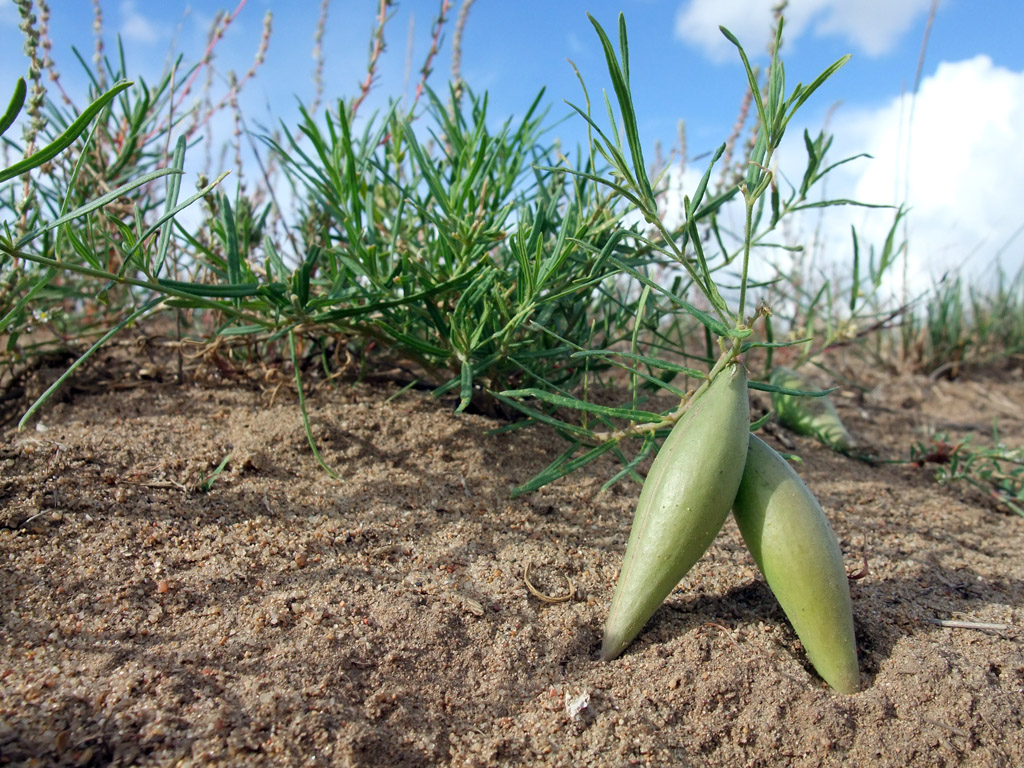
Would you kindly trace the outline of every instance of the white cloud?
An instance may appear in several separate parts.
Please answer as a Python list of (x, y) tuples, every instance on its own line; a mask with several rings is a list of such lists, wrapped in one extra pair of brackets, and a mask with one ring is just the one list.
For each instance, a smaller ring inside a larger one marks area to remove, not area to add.
[(880, 56), (895, 48), (901, 37), (911, 28), (917, 17), (927, 14), (931, 6), (931, 0), (858, 0), (854, 1), (832, 0), (828, 5), (825, 14), (815, 24), (814, 30), (817, 35), (844, 37), (870, 56)]
[(149, 44), (158, 42), (162, 36), (160, 31), (151, 20), (137, 10), (135, 0), (124, 0), (121, 4), (120, 9), (122, 20), (120, 33), (125, 39), (140, 43)]
[[(808, 30), (818, 36), (838, 36), (868, 55), (878, 56), (891, 50), (916, 19), (930, 8), (931, 0), (791, 0), (785, 11), (787, 44), (791, 45)], [(675, 30), (678, 39), (697, 46), (711, 59), (719, 62), (731, 60), (735, 55), (735, 49), (722, 35), (718, 27), (724, 26), (737, 36), (750, 55), (765, 49), (773, 26), (772, 9), (778, 0), (688, 0), (677, 12)]]
[[(996, 256), (1004, 270), (1014, 273), (1021, 268), (1024, 238), (1012, 239), (1024, 222), (1024, 211), (1014, 193), (1024, 173), (1024, 74), (996, 66), (988, 56), (979, 56), (966, 61), (941, 63), (934, 74), (922, 80), (911, 125), (909, 104), (897, 98), (880, 108), (845, 114), (835, 128), (837, 148), (832, 160), (864, 150), (875, 159), (850, 166), (829, 190), (833, 195), (845, 194), (867, 203), (908, 203), (909, 282), (912, 293), (923, 290), (948, 272), (961, 268), (967, 282), (978, 285), (993, 276)], [(891, 220), (891, 214), (849, 211), (845, 216), (832, 216), (833, 241), (849, 243), (849, 223), (856, 223), (866, 242), (881, 245)]]
[[(877, 108), (845, 109), (836, 115), (830, 128), (836, 138), (827, 160), (833, 162), (864, 152), (873, 156), (841, 166), (828, 176), (826, 196), (882, 205), (907, 205), (906, 229), (897, 231), (897, 246), (906, 236), (907, 260), (900, 258), (881, 285), (881, 298), (901, 298), (905, 265), (908, 297), (921, 296), (948, 273), (958, 272), (968, 285), (991, 289), (998, 265), (1010, 277), (1024, 267), (1024, 212), (1017, 193), (1024, 169), (1024, 73), (997, 66), (987, 55), (943, 64), (921, 82), (911, 126), (909, 102), (896, 98)], [(851, 275), (853, 253), (850, 226), (856, 226), (861, 248), (861, 278), (866, 275), (869, 249), (880, 253), (896, 210), (844, 206), (811, 210), (790, 221), (769, 240), (808, 247), (818, 238), (804, 265), (820, 276)], [(806, 161), (800, 126), (793, 124), (777, 157), (780, 169), (791, 183), (799, 183)], [(701, 168), (688, 168), (684, 178), (673, 172), (666, 208), (677, 219), (682, 190), (692, 195)], [(763, 280), (775, 261), (786, 267), (788, 257), (784, 252), (760, 250), (750, 269)], [(742, 228), (737, 205), (723, 211), (725, 229), (738, 233)]]

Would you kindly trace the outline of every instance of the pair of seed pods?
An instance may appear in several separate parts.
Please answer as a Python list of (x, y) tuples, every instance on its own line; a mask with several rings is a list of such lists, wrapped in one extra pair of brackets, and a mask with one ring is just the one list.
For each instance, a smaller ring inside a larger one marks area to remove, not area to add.
[(749, 431), (749, 398), (745, 368), (737, 363), (722, 371), (673, 428), (652, 465), (639, 500), (605, 630), (601, 654), (606, 661), (618, 656), (710, 545), (732, 510), (746, 545), (797, 634), (818, 674), (839, 693), (855, 693), (860, 683), (849, 586), (839, 544), (817, 500), (785, 459)]

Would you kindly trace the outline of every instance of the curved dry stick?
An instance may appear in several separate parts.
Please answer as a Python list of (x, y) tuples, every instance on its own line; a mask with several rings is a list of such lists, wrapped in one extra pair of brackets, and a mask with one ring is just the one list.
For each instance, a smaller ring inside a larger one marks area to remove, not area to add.
[(532, 561), (528, 562), (524, 574), (524, 581), (530, 593), (543, 602), (553, 604), (568, 602), (575, 596), (575, 586), (571, 579), (565, 574), (561, 573), (567, 584), (569, 590), (567, 594), (554, 596), (546, 594), (537, 589), (530, 581), (530, 571), (533, 565)]

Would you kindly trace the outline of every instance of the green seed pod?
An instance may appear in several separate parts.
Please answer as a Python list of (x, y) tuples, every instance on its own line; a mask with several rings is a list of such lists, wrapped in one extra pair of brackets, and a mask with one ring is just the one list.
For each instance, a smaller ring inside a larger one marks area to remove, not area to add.
[(673, 428), (652, 465), (641, 492), (611, 608), (605, 625), (601, 656), (605, 661), (616, 657), (631, 642), (658, 607), (709, 546), (721, 528), (733, 502), (743, 469), (749, 436), (749, 402), (745, 369), (738, 363), (720, 373), (705, 392)]
[[(773, 407), (781, 424), (796, 433), (816, 437), (825, 444), (839, 452), (846, 452), (856, 447), (855, 442), (841, 420), (829, 396), (815, 397), (788, 395), (772, 391), (771, 398)], [(771, 373), (770, 384), (790, 389), (808, 390), (807, 384), (795, 371), (782, 367), (774, 367)]]
[(809, 659), (822, 678), (840, 693), (853, 693), (859, 689), (860, 682), (849, 585), (838, 541), (817, 500), (786, 460), (756, 436), (751, 436), (746, 465), (734, 505), (734, 515), (742, 535), (758, 566), (803, 644)]

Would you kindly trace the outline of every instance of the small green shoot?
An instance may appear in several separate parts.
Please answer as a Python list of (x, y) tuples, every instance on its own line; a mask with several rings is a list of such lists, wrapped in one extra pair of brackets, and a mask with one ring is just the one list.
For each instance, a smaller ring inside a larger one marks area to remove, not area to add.
[(213, 487), (217, 479), (226, 468), (233, 455), (233, 451), (229, 451), (207, 478), (204, 473), (201, 474), (199, 486), (199, 491), (203, 493), (209, 492)]

